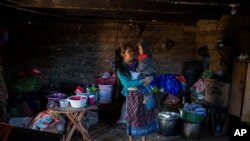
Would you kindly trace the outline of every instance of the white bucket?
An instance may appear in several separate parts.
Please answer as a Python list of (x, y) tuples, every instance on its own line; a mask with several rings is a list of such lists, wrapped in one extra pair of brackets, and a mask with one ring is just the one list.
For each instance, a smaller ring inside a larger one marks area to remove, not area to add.
[(113, 86), (114, 85), (98, 85), (100, 91), (99, 92), (99, 102), (104, 104), (111, 103), (112, 101)]

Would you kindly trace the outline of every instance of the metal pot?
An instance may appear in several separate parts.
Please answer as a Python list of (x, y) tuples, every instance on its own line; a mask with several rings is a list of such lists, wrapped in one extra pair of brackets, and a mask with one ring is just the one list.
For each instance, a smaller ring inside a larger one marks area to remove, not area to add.
[(180, 134), (182, 130), (182, 122), (180, 116), (180, 114), (175, 112), (160, 112), (158, 115), (159, 126), (160, 130), (160, 134), (167, 136), (175, 136)]

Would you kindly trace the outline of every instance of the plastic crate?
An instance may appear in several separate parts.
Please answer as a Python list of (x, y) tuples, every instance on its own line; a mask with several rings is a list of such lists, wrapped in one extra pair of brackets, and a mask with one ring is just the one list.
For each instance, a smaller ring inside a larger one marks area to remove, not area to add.
[(36, 91), (40, 90), (41, 86), (40, 81), (39, 83), (39, 78), (37, 77), (25, 77), (23, 78), (18, 78), (11, 84), (10, 88), (11, 92), (16, 92), (23, 93), (27, 92)]

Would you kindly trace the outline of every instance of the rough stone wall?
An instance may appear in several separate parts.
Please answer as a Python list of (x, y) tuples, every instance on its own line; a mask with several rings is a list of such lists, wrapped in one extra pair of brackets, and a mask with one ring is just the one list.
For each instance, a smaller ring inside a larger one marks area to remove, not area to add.
[[(135, 25), (128, 22), (102, 22), (67, 23), (23, 23), (13, 24), (10, 31), (11, 41), (9, 56), (12, 72), (16, 71), (24, 66), (35, 66), (41, 69), (42, 74), (41, 76), (44, 86), (55, 87), (65, 84), (88, 83), (93, 83), (96, 76), (101, 74), (105, 71), (112, 71), (112, 67), (111, 63), (114, 57), (114, 50), (124, 42), (129, 41), (135, 42), (138, 38), (135, 32)], [(145, 38), (151, 43), (156, 64), (156, 68), (159, 73), (173, 73), (180, 74), (182, 70), (183, 61), (193, 60), (196, 52), (195, 43), (195, 32), (182, 24), (172, 24), (151, 22), (153, 23), (146, 23), (146, 28), (142, 35)], [(168, 49), (161, 47), (167, 37), (175, 41), (175, 47)]]
[[(156, 64), (156, 69), (160, 73), (168, 73), (181, 74), (182, 72), (183, 66), (183, 62), (191, 60), (197, 60), (195, 41), (195, 31), (193, 27), (186, 26), (181, 24), (166, 24), (160, 23), (162, 24), (150, 24), (147, 29), (143, 35), (144, 37), (149, 39), (152, 43), (153, 48), (154, 48), (153, 52)], [(167, 37), (171, 39), (175, 42), (175, 46), (172, 48), (164, 48), (162, 45)]]
[[(233, 66), (233, 61), (240, 53), (241, 52), (245, 52), (250, 51), (249, 46), (248, 48), (250, 36), (250, 27), (249, 23), (250, 19), (249, 17), (231, 16), (222, 16), (220, 19), (216, 20), (201, 20), (197, 21), (196, 26), (197, 27), (196, 38), (195, 40), (197, 49), (202, 46), (207, 45), (209, 49), (210, 55), (210, 70), (215, 71), (232, 72)], [(217, 46), (217, 40), (221, 37), (225, 37), (229, 39), (230, 44), (225, 45), (226, 49), (219, 49)]]
[[(9, 24), (10, 43), (8, 44), (9, 74), (11, 75), (24, 66), (35, 66), (41, 69), (41, 76), (44, 87), (57, 87), (61, 85), (94, 83), (95, 77), (106, 71), (112, 71), (112, 67), (111, 63), (114, 57), (114, 50), (126, 41), (136, 42), (138, 38), (135, 31), (135, 26), (133, 23), (121, 21), (88, 21), (79, 23), (60, 22), (30, 23), (13, 23)], [(210, 69), (216, 71), (225, 69), (223, 65), (220, 61), (220, 55), (216, 48), (217, 38), (225, 35), (230, 36), (234, 39), (237, 46), (237, 50), (247, 50), (249, 42), (249, 26), (248, 24), (249, 18), (243, 18), (228, 16), (224, 16), (218, 20), (201, 20), (197, 21), (196, 25), (187, 25), (179, 23), (147, 22), (145, 30), (141, 36), (145, 38), (151, 43), (156, 64), (155, 70), (160, 73), (169, 73), (182, 74), (183, 62), (194, 60), (200, 60), (201, 58), (197, 53), (197, 49), (203, 45), (207, 45), (209, 49), (211, 57), (210, 65)], [(164, 48), (162, 45), (167, 37), (176, 42), (174, 48)]]

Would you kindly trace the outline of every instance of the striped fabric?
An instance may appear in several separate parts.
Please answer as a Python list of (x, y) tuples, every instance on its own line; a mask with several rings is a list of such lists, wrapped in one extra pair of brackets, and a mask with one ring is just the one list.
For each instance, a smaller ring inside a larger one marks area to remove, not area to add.
[(158, 124), (157, 120), (158, 110), (155, 108), (148, 110), (147, 109), (143, 103), (143, 95), (137, 90), (133, 91), (129, 91), (128, 93), (127, 100), (127, 115), (126, 119), (128, 126), (127, 131), (128, 129), (128, 134), (134, 136), (140, 136), (147, 135), (151, 133), (159, 131), (158, 130)]

